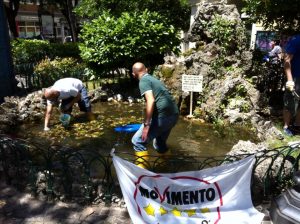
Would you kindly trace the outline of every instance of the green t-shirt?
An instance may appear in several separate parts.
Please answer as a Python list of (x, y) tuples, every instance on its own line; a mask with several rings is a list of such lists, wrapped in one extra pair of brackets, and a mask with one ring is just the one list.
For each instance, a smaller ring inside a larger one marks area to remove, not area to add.
[(146, 93), (144, 92), (151, 90), (153, 93), (155, 100), (155, 106), (153, 114), (154, 117), (164, 117), (172, 115), (177, 114), (179, 113), (178, 108), (174, 99), (165, 86), (160, 81), (149, 74), (146, 74), (140, 79), (139, 84), (139, 88), (142, 96)]

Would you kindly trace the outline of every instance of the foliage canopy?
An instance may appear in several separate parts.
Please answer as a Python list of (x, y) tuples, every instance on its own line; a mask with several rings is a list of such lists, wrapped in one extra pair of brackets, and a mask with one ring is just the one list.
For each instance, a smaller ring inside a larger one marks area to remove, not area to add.
[(242, 0), (246, 3), (243, 11), (250, 16), (250, 22), (258, 22), (256, 21), (262, 22), (263, 26), (268, 29), (279, 30), (300, 31), (300, 0)]
[(190, 7), (187, 0), (117, 0), (81, 0), (75, 10), (78, 15), (86, 19), (95, 19), (105, 11), (109, 11), (113, 16), (118, 17), (124, 12), (133, 13), (140, 13), (146, 10), (153, 12), (157, 12), (160, 16), (164, 17), (166, 24), (172, 25), (177, 29), (187, 30), (189, 27)]
[(127, 67), (131, 66), (134, 61), (139, 60), (147, 61), (150, 57), (153, 58), (168, 52), (178, 52), (178, 48), (180, 41), (178, 37), (178, 33), (174, 27), (165, 23), (164, 18), (157, 13), (146, 10), (141, 13), (123, 13), (117, 18), (113, 16), (108, 12), (105, 12), (100, 16), (90, 22), (85, 22), (80, 36), (83, 41), (80, 45), (81, 55), (84, 60), (101, 65), (106, 69)]

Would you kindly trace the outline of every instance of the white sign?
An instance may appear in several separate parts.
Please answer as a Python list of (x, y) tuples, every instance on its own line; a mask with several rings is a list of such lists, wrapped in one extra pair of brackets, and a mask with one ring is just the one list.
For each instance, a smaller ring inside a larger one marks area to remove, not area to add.
[(182, 75), (182, 90), (185, 92), (202, 92), (202, 88), (203, 76), (201, 75)]
[(196, 171), (166, 174), (157, 174), (137, 166), (116, 156), (112, 152), (113, 161), (124, 198), (131, 219), (134, 224), (193, 224), (197, 223), (202, 224), (260, 224), (265, 216), (254, 208), (251, 199), (250, 185), (253, 166), (255, 161), (254, 156), (235, 162), (217, 167)]

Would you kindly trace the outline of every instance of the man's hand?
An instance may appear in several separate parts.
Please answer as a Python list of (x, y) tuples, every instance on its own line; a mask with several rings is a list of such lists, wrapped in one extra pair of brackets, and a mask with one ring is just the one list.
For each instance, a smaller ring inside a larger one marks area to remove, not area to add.
[(148, 133), (150, 128), (149, 126), (144, 126), (142, 133), (142, 140), (145, 142), (146, 141), (148, 137)]
[(48, 127), (44, 127), (44, 131), (49, 131), (51, 129)]
[(295, 85), (294, 81), (287, 81), (286, 84), (286, 89), (292, 92), (294, 89)]

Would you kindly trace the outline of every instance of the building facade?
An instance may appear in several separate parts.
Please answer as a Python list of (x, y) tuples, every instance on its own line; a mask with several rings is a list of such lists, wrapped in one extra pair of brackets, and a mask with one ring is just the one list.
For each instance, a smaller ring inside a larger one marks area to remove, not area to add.
[[(57, 10), (50, 8), (45, 9), (41, 7), (38, 3), (20, 3), (20, 5), (16, 19), (16, 23), (18, 34), (20, 38), (37, 39), (46, 39), (57, 42), (64, 42), (65, 37), (69, 35), (69, 31), (67, 23), (63, 15)], [(4, 0), (5, 4), (8, 4), (8, 0)]]

